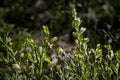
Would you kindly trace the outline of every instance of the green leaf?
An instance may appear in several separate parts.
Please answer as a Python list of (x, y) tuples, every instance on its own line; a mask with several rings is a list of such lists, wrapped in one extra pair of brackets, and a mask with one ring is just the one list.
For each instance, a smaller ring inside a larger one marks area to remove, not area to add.
[(79, 53), (75, 54), (75, 57), (81, 59), (83, 58), (83, 53)]
[(53, 37), (51, 40), (52, 43), (56, 41), (57, 39), (57, 37)]
[(104, 45), (104, 47), (110, 51), (112, 50), (112, 49), (111, 45)]
[(12, 68), (19, 73), (21, 73), (22, 72), (21, 67), (20, 65), (15, 63), (16, 64), (12, 64)]
[(15, 69), (20, 69), (22, 68), (18, 65), (20, 64), (12, 64), (12, 67)]
[(75, 18), (72, 22), (73, 29), (74, 27), (76, 31), (79, 31), (79, 27), (82, 21), (81, 22), (80, 18)]
[(120, 59), (120, 50), (118, 50), (115, 55), (116, 55), (116, 58), (119, 59)]
[(28, 53), (27, 57), (30, 62), (33, 62), (33, 59), (31, 53)]
[(80, 29), (81, 34), (83, 34), (86, 30), (86, 28), (82, 27)]
[(87, 43), (89, 42), (89, 38), (84, 38), (84, 42)]
[(49, 31), (48, 26), (43, 26), (43, 30), (46, 36), (49, 36), (50, 32)]
[(102, 56), (102, 49), (99, 49), (95, 52), (100, 56)]
[(46, 56), (45, 59), (45, 61), (50, 65), (48, 66), (53, 67), (53, 62), (52, 64), (51, 58)]
[(118, 69), (116, 65), (112, 64), (111, 63), (111, 67), (116, 74), (118, 74)]

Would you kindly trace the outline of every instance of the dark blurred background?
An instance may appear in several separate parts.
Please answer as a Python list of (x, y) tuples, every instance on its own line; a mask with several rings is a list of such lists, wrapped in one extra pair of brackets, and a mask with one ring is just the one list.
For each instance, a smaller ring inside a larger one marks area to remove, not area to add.
[(120, 45), (120, 4), (120, 0), (0, 0), (0, 21), (0, 25), (4, 24), (2, 22), (9, 24), (14, 24), (14, 32), (15, 30), (26, 29), (26, 28), (29, 29), (31, 31), (41, 31), (42, 29), (42, 25), (48, 25), (51, 32), (53, 36), (61, 36), (67, 34), (71, 35), (70, 36), (70, 39), (69, 39), (71, 43), (73, 42), (72, 39), (73, 41), (72, 33), (74, 30), (72, 27), (72, 15), (71, 13), (72, 5), (74, 5), (77, 11), (78, 15), (78, 17), (80, 17), (82, 21), (81, 27), (86, 27), (87, 29), (87, 30), (84, 35), (85, 37), (89, 37), (90, 39), (89, 46), (91, 47), (95, 47), (97, 43), (106, 44), (110, 44), (112, 45), (114, 50), (118, 50)]

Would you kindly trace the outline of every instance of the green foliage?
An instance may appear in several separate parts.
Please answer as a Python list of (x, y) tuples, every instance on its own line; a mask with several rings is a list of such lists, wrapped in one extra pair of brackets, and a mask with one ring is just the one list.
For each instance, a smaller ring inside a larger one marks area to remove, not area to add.
[[(10, 37), (11, 27), (5, 34), (4, 30), (5, 27), (4, 27), (0, 30), (0, 57), (0, 79), (11, 80), (22, 80), (26, 79), (31, 80), (77, 80), (119, 80), (120, 78), (120, 50), (114, 51), (113, 50), (111, 45), (108, 45), (104, 44), (104, 48), (103, 49), (99, 43), (95, 48), (91, 48), (88, 46), (89, 38), (85, 38), (83, 34), (86, 30), (87, 29), (83, 27), (79, 27), (81, 26), (81, 19), (77, 17), (77, 13), (75, 9), (73, 8), (72, 12), (73, 16), (73, 20), (72, 24), (75, 31), (74, 30), (73, 35), (75, 38), (75, 47), (69, 52), (65, 52), (63, 48), (55, 46), (55, 42), (57, 41), (57, 37), (55, 37), (51, 38), (49, 29), (47, 26), (43, 26), (44, 38), (40, 43), (37, 43), (35, 39), (32, 38), (33, 35), (28, 34), (25, 30), (22, 34), (21, 32), (18, 34), (12, 35), (12, 37)], [(10, 26), (12, 26), (11, 25), (3, 23), (5, 24), (1, 26)], [(53, 57), (51, 56), (56, 55)]]

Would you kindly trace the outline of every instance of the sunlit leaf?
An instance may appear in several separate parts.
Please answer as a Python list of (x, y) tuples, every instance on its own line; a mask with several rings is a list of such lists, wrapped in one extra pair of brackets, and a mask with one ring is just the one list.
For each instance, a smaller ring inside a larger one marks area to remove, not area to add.
[(49, 36), (50, 32), (49, 31), (48, 26), (43, 26), (43, 30), (46, 36)]
[(117, 58), (120, 59), (120, 50), (118, 50), (115, 55), (116, 55)]
[(102, 56), (102, 49), (98, 49), (96, 52), (98, 56)]
[(82, 59), (83, 58), (83, 54), (82, 53), (79, 53), (75, 54), (76, 58), (78, 58)]
[(28, 52), (27, 57), (30, 62), (33, 62), (33, 59), (31, 53), (29, 53)]
[(16, 72), (21, 73), (22, 71), (20, 65), (15, 63), (16, 64), (12, 64), (12, 67)]
[(56, 41), (57, 39), (57, 37), (53, 37), (51, 40), (52, 43)]
[(45, 60), (50, 66), (51, 68), (53, 65), (53, 64), (50, 58), (48, 57), (46, 57)]

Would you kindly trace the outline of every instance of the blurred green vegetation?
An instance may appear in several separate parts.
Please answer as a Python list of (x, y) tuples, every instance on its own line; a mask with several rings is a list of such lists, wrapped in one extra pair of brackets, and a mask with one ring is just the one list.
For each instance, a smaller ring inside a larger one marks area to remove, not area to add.
[[(72, 27), (72, 20), (71, 9), (74, 5), (77, 10), (78, 15), (82, 20), (82, 26), (86, 27), (87, 29), (85, 36), (90, 38), (90, 41), (89, 46), (93, 47), (97, 46), (95, 44), (99, 43), (104, 44), (111, 44), (115, 50), (118, 49), (119, 49), (120, 43), (120, 19), (120, 10), (119, 12), (120, 5), (120, 1), (118, 0), (111, 1), (111, 0), (70, 0), (15, 0), (17, 1), (11, 0), (1, 0), (0, 3), (0, 21), (5, 23), (6, 24), (13, 24), (14, 26), (14, 31), (17, 30), (21, 29), (19, 28), (27, 29), (37, 31), (37, 30), (41, 31), (42, 27), (42, 25), (48, 25), (50, 30), (51, 30), (53, 35), (62, 35), (68, 33), (69, 33), (72, 41), (73, 36), (72, 38), (71, 32), (75, 30)], [(0, 24), (2, 27), (2, 23), (0, 23)]]
[[(107, 1), (99, 0), (68, 0), (38, 0), (15, 0), (17, 1), (9, 0), (1, 0), (0, 3), (0, 79), (7, 80), (36, 80), (68, 80), (74, 79), (77, 80), (83, 80), (87, 79), (100, 80), (120, 80), (120, 47), (119, 49), (120, 43), (120, 12), (119, 10), (120, 6), (119, 1), (115, 0), (114, 1), (106, 0)], [(61, 39), (68, 40), (68, 43)], [(58, 37), (52, 37), (56, 35)], [(74, 44), (68, 44), (72, 42)]]

